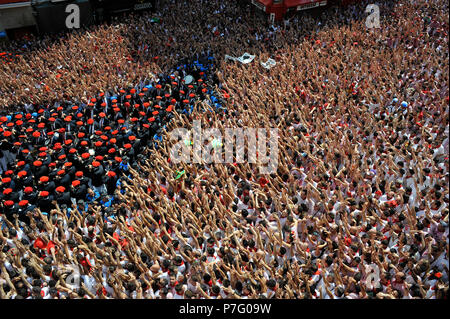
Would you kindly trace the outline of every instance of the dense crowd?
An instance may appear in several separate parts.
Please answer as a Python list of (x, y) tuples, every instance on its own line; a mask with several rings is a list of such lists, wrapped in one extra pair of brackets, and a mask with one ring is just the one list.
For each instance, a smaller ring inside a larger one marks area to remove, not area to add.
[[(329, 8), (319, 16), (304, 14), (272, 27), (261, 18), (250, 14), (251, 6), (240, 7), (233, 1), (194, 1), (172, 1), (159, 11), (156, 24), (153, 15), (127, 15), (127, 19), (62, 36), (59, 41), (49, 37), (9, 45), (0, 68), (0, 86), (0, 104), (5, 107), (0, 118), (1, 225), (0, 238), (0, 298), (56, 299), (63, 298), (151, 298), (174, 299), (207, 298), (320, 298), (439, 299), (448, 297), (448, 132), (448, 4), (442, 1), (387, 1), (380, 3), (380, 28), (370, 29), (365, 24), (365, 2), (345, 8)], [(277, 172), (262, 175), (257, 164), (174, 163), (169, 152), (174, 142), (166, 136), (172, 129), (192, 126), (193, 120), (201, 120), (202, 126), (223, 129), (231, 127), (279, 128), (279, 161)], [(224, 61), (224, 55), (240, 56), (244, 51), (257, 56), (250, 64)], [(259, 65), (272, 57), (277, 64), (268, 70)]]

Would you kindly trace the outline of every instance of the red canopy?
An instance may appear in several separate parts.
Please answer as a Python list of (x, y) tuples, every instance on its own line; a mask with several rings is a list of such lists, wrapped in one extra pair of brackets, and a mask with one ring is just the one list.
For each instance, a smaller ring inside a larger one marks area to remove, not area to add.
[(0, 5), (5, 4), (17, 3), (22, 2), (29, 2), (26, 0), (0, 0)]
[(314, 2), (319, 2), (322, 0), (285, 0), (284, 2), (286, 7), (296, 7), (296, 6), (308, 4)]
[(271, 0), (257, 0), (258, 2), (266, 6), (270, 5), (270, 3), (271, 5), (273, 1)]

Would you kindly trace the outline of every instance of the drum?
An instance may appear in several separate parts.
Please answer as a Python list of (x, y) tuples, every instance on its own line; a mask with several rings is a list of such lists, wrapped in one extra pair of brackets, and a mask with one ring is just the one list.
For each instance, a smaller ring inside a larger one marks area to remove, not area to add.
[(191, 75), (187, 75), (184, 79), (184, 83), (187, 85), (191, 84), (194, 80), (193, 76)]

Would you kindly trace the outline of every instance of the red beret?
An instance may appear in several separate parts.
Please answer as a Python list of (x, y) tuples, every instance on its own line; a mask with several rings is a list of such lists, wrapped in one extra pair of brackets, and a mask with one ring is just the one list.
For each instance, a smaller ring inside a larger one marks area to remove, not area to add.
[(100, 162), (96, 161), (93, 161), (92, 164), (92, 166), (96, 167), (100, 166)]
[(32, 192), (33, 190), (33, 188), (29, 186), (24, 188), (24, 192), (27, 193), (27, 194)]
[(7, 206), (13, 206), (14, 204), (15, 203), (11, 200), (8, 200), (4, 202), (4, 205)]
[(39, 196), (43, 197), (47, 197), (49, 194), (49, 192), (47, 191), (41, 191), (39, 194)]
[(18, 171), (18, 176), (21, 177), (28, 175), (27, 174), (27, 172), (25, 171), (20, 171), (19, 173)]
[(18, 167), (20, 167), (25, 165), (25, 161), (19, 161), (17, 164)]
[(43, 176), (39, 178), (40, 182), (48, 182), (49, 181), (49, 177), (47, 176)]
[(71, 162), (67, 162), (63, 164), (65, 165), (64, 166), (68, 167), (72, 166), (72, 163)]
[(116, 173), (113, 171), (109, 171), (107, 175), (109, 176), (107, 177), (112, 177), (116, 176)]
[(83, 176), (83, 172), (81, 171), (77, 171), (75, 174), (76, 177), (82, 177)]
[(76, 187), (76, 186), (80, 185), (81, 182), (79, 180), (76, 180), (72, 181), (72, 186)]
[(61, 171), (60, 169), (57, 173), (57, 175), (64, 175), (65, 174), (65, 170), (63, 168)]
[(60, 186), (56, 188), (57, 193), (58, 192), (62, 192), (61, 193), (65, 191), (65, 187), (64, 186)]
[(42, 166), (42, 162), (38, 160), (37, 160), (33, 162), (33, 165), (37, 167), (38, 167)]
[(133, 146), (132, 145), (128, 143), (123, 146), (127, 149), (129, 149)]
[(29, 201), (28, 203), (28, 200), (22, 200), (19, 202), (19, 206), (23, 207), (24, 206), (28, 205)]
[(7, 188), (5, 189), (4, 189), (3, 193), (4, 195), (8, 195), (8, 194), (12, 193), (13, 190), (11, 188)]
[(94, 123), (94, 120), (91, 118), (87, 120), (87, 123), (90, 125)]
[(10, 177), (6, 177), (2, 179), (2, 183), (7, 183), (11, 182), (11, 178)]
[(90, 154), (87, 152), (84, 153), (80, 156), (84, 159), (86, 159), (90, 157)]

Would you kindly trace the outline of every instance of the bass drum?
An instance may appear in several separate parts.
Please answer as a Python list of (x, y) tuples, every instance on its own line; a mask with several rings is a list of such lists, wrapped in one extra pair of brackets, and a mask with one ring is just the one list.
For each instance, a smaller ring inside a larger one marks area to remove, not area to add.
[(184, 79), (184, 83), (187, 85), (191, 84), (194, 80), (193, 76), (191, 75), (187, 75)]

